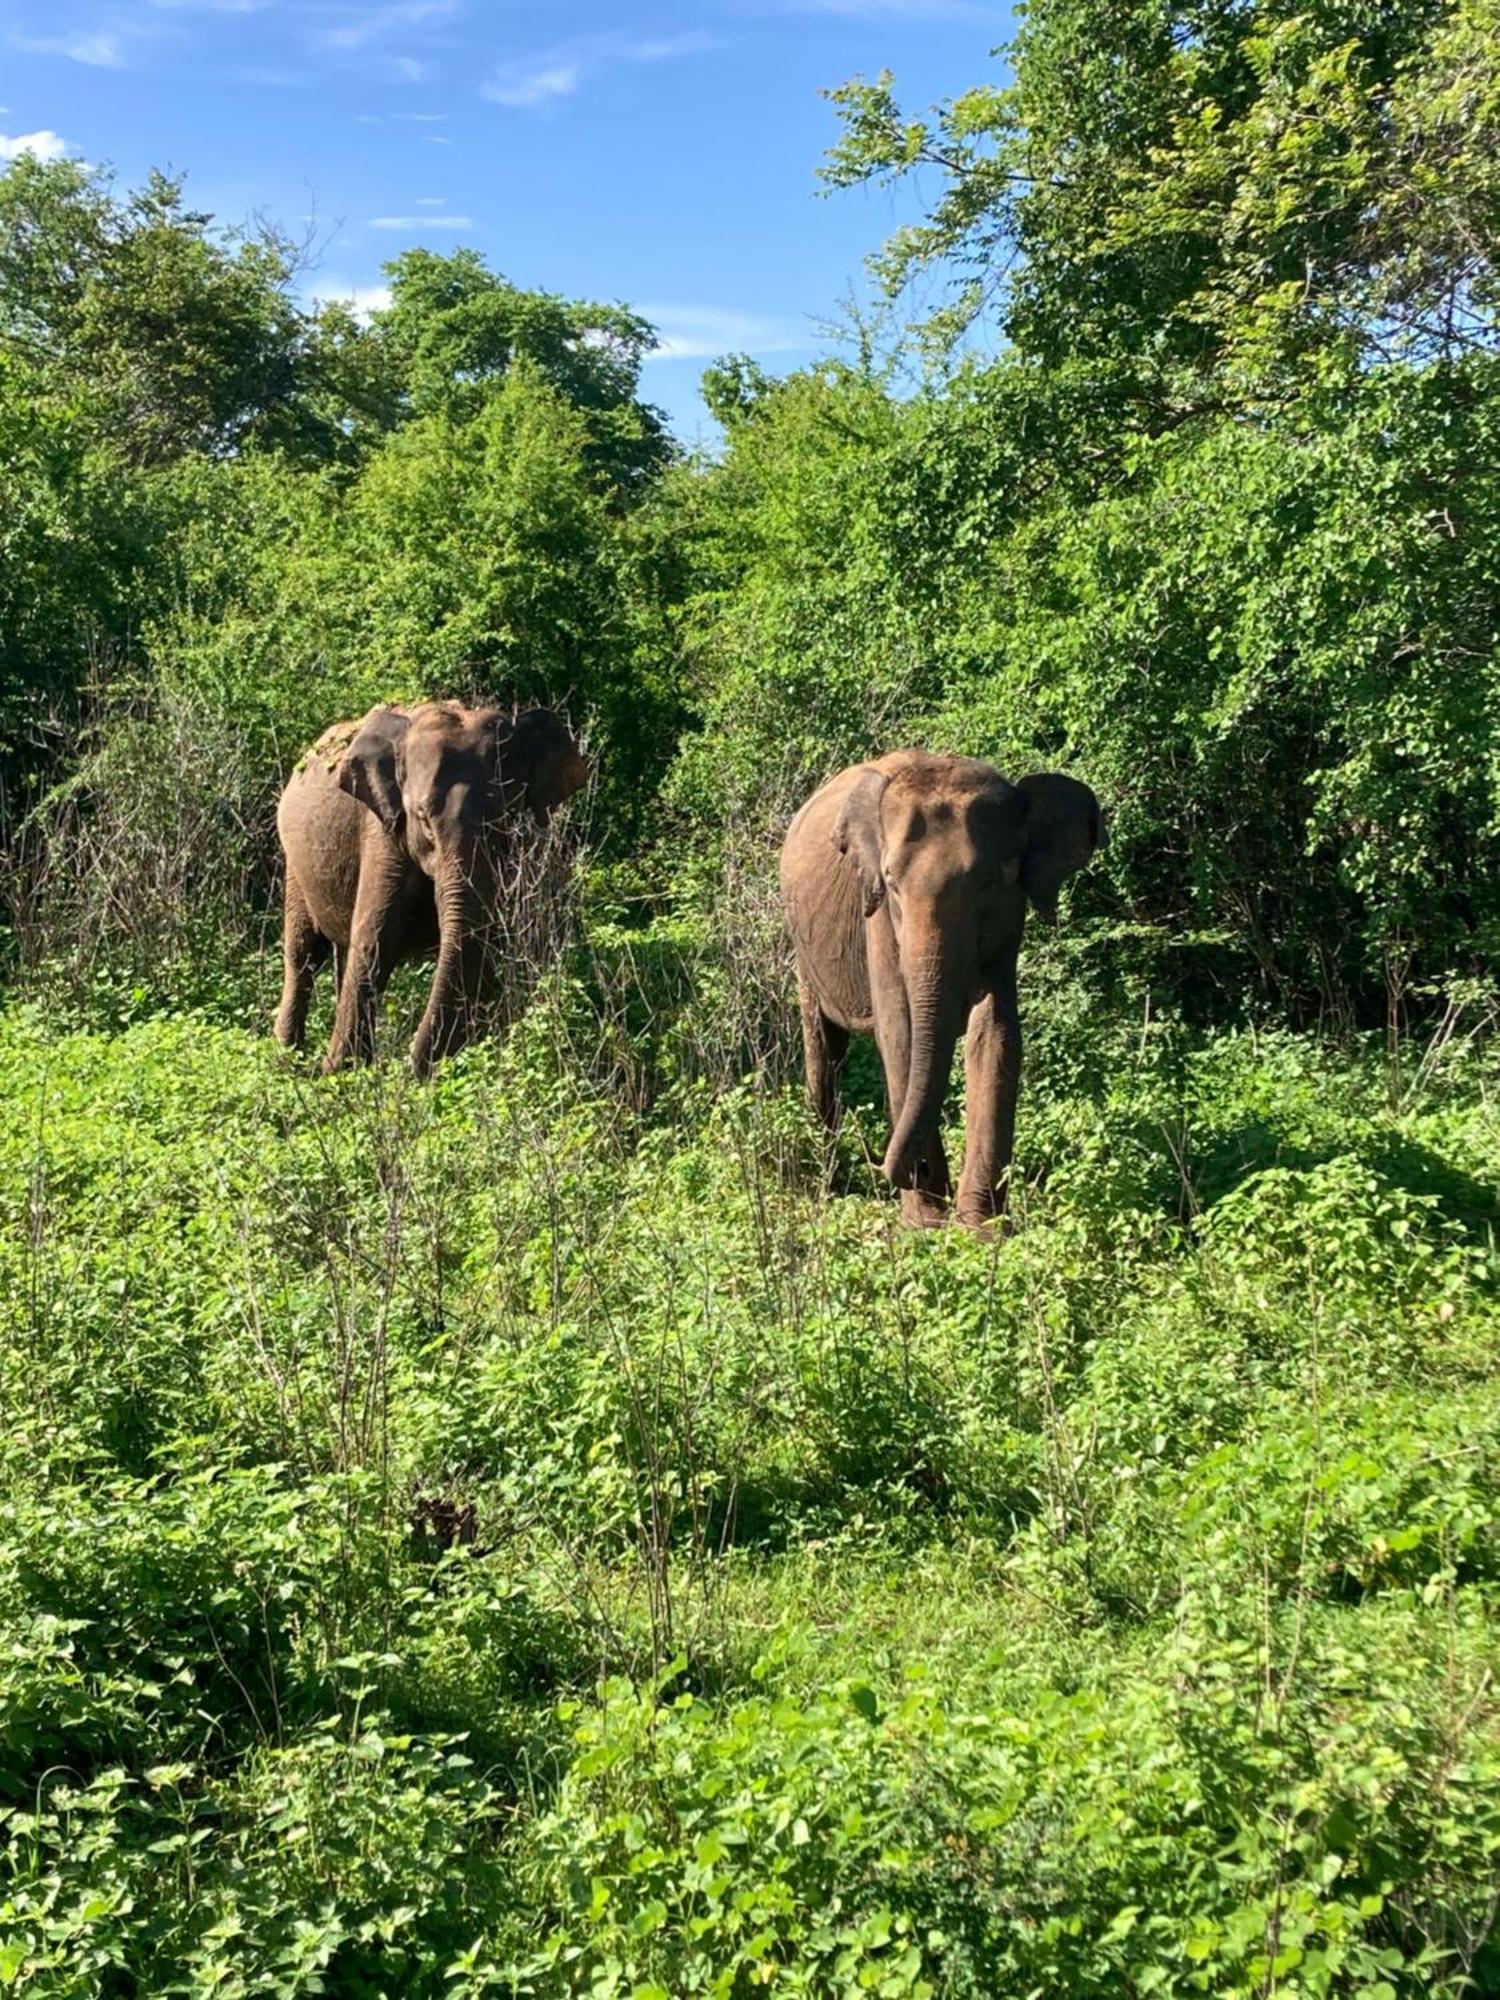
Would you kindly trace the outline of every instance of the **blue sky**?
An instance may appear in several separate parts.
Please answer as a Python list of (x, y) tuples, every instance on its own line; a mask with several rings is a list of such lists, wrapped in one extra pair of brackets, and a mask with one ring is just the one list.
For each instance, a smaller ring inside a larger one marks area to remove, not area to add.
[(647, 365), (645, 390), (691, 443), (705, 423), (696, 385), (706, 361), (728, 349), (751, 351), (773, 370), (793, 367), (830, 344), (823, 330), (846, 297), (863, 289), (862, 259), (911, 208), (911, 198), (861, 191), (819, 196), (814, 171), (838, 127), (819, 90), (887, 66), (917, 108), (994, 75), (988, 52), (1013, 32), (1007, 7), (982, 0), (472, 0), (0, 0), (0, 157), (22, 143), (112, 164), (127, 185), (154, 166), (187, 171), (190, 197), (228, 222), (263, 213), (319, 245), (310, 293), (377, 299), (383, 261), (410, 244), (473, 246), (516, 283), (634, 305), (660, 326), (664, 347)]

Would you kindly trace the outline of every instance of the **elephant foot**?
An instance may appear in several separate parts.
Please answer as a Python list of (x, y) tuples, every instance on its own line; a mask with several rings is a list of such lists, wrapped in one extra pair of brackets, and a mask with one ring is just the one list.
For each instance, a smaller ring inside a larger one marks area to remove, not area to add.
[(968, 1200), (960, 1196), (954, 1220), (982, 1240), (997, 1242), (1006, 1240), (1015, 1233), (1016, 1225), (1004, 1207), (991, 1196)]
[(968, 1230), (980, 1241), (995, 1244), (1007, 1241), (1015, 1235), (1017, 1226), (1008, 1215), (998, 1214), (987, 1218), (970, 1219), (958, 1218), (960, 1225)]
[(921, 1191), (907, 1189), (901, 1192), (901, 1218), (905, 1226), (916, 1228), (932, 1228), (945, 1226), (952, 1220), (952, 1213), (947, 1200)]
[(371, 1055), (360, 1049), (339, 1048), (330, 1050), (322, 1057), (319, 1067), (323, 1075), (333, 1075), (363, 1066), (373, 1059)]

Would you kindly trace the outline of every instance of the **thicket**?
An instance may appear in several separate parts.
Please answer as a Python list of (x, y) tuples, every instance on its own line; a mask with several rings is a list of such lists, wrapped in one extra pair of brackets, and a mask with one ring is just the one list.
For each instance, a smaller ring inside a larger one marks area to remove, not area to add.
[[(1500, 914), (1500, 358), (1493, 321), (1500, 192), (1500, 17), (1492, 0), (1033, 0), (1001, 83), (914, 118), (887, 77), (841, 89), (832, 186), (924, 172), (930, 208), (872, 260), (896, 332), (778, 380), (730, 356), (704, 378), (723, 447), (685, 459), (648, 401), (651, 328), (625, 309), (527, 291), (468, 254), (399, 256), (383, 312), (305, 308), (299, 247), (269, 231), (224, 232), (166, 178), (123, 194), (98, 170), (19, 159), (0, 177), (0, 797), (7, 1007), (0, 1042), (0, 1981), (34, 1993), (692, 1993), (1478, 1995), (1500, 1992), (1500, 1716), (1494, 1685), (1497, 1518), (1494, 983)], [(771, 867), (788, 811), (832, 767), (901, 740), (1077, 773), (1106, 801), (1112, 841), (1022, 969), (1029, 1049), (1012, 1239), (901, 1238), (874, 1182), (879, 1094), (868, 1050), (850, 1062), (848, 1121), (832, 1159), (804, 1120)], [(264, 1042), (276, 981), (275, 795), (307, 740), (378, 699), (457, 693), (560, 702), (589, 734), (600, 776), (578, 831), (576, 919), (519, 1025), (419, 1087), (397, 1067), (314, 1081)]]
[(794, 1096), (731, 1089), (643, 1123), (598, 1057), (595, 1000), (559, 986), (504, 1048), (472, 1051), (425, 1088), (393, 1066), (324, 1085), (288, 1070), (266, 1043), (190, 1018), (65, 1039), (22, 1011), (4, 1029), (4, 1242), (0, 1967), (25, 1990), (49, 1993), (928, 1993), (1491, 1993), (1500, 1814), (1493, 1610), (1500, 1501), (1492, 1065), (1453, 1044), (1394, 1110), (1383, 1063), (1338, 1062), (1293, 1039), (1097, 1032), (1080, 1075), (1080, 1036), (1041, 1017), (1026, 1150), (1053, 1167), (1018, 1196), (1022, 1228), (1001, 1255), (960, 1232), (903, 1238), (862, 1159), (878, 1114), (866, 1106), (845, 1137), (843, 1195), (820, 1195), (819, 1147)]

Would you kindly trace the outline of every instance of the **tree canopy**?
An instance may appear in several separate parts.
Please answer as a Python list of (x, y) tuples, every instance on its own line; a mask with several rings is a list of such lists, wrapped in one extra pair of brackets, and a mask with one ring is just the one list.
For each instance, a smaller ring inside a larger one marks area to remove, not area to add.
[[(685, 461), (640, 389), (652, 329), (632, 310), (525, 289), (468, 251), (398, 255), (382, 310), (307, 306), (296, 249), (271, 229), (225, 232), (160, 175), (129, 196), (88, 168), (20, 159), (0, 179), (0, 470), (14, 499), (0, 526), (0, 760), (18, 799), (66, 771), (77, 718), (115, 699), (232, 719), (260, 797), (323, 720), (384, 697), (451, 692), (566, 700), (597, 729), (605, 835), (648, 882), (704, 878), (737, 828), (769, 841), (795, 799), (837, 763), (902, 740), (1078, 770), (1110, 801), (1116, 829), (1109, 868), (1078, 891), (1116, 945), (1098, 963), (1164, 980), (1191, 1005), (1369, 1017), (1490, 972), (1499, 939), (1500, 737), (1495, 239), (1500, 68), (1495, 1), (1036, 0), (996, 75), (922, 117), (906, 113), (890, 76), (834, 92), (843, 127), (823, 171), (832, 188), (923, 172), (929, 209), (875, 254), (875, 272), (909, 329), (777, 379), (749, 356), (724, 356), (703, 378), (723, 448)], [(915, 342), (926, 372), (897, 370)]]
[(1500, 122), (1500, 16), (1492, 0), (1416, 0), (1396, 8), (1373, 0), (1036, 0), (1011, 51), (1013, 81), (967, 91), (926, 118), (904, 115), (889, 74), (833, 93), (845, 127), (824, 171), (834, 187), (936, 168), (942, 191), (925, 220), (896, 234), (875, 260), (880, 281), (894, 293), (934, 265), (953, 273), (955, 292), (927, 329), (941, 344), (990, 310), (1017, 351), (1047, 363), (1125, 357), (1158, 375), (1222, 376), (1263, 390), (1376, 358), (1452, 356), (1493, 338)]

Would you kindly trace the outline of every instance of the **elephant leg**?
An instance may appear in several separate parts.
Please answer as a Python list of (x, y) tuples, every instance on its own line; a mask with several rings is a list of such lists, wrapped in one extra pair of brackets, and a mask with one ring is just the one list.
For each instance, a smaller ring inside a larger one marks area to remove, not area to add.
[(288, 1048), (301, 1049), (316, 975), (332, 954), (331, 942), (317, 929), (297, 880), (289, 870), (286, 877), (284, 923), (284, 980), (282, 996), (273, 1031), (278, 1041)]
[(901, 1189), (901, 1213), (903, 1222), (913, 1227), (933, 1227), (945, 1225), (951, 1218), (951, 1184), (946, 1154), (940, 1134), (935, 1130), (924, 1139), (922, 1153), (913, 1185)]
[(799, 973), (798, 986), (804, 1053), (805, 1084), (810, 1102), (829, 1135), (836, 1133), (839, 1117), (838, 1080), (850, 1041), (849, 1031), (829, 1019)]
[(960, 1223), (981, 1229), (1004, 1211), (1013, 1150), (1016, 1105), (1022, 1064), (1022, 1037), (1013, 972), (972, 1008), (965, 1046), (966, 1096), (966, 1150), (959, 1183), (957, 1213)]
[(325, 1074), (370, 1061), (374, 1052), (378, 1003), (394, 967), (394, 954), (386, 949), (379, 933), (355, 931), (345, 957), (334, 1027), (322, 1066)]
[(911, 1038), (907, 1000), (895, 942), (886, 923), (878, 919), (865, 927), (873, 1029), (882, 1068), (889, 1117), (893, 1127), (900, 1117), (909, 1079)]
[(339, 990), (335, 1023), (322, 1067), (328, 1074), (373, 1057), (378, 1003), (397, 960), (395, 914), (401, 883), (386, 881), (378, 871), (367, 871), (360, 880)]

